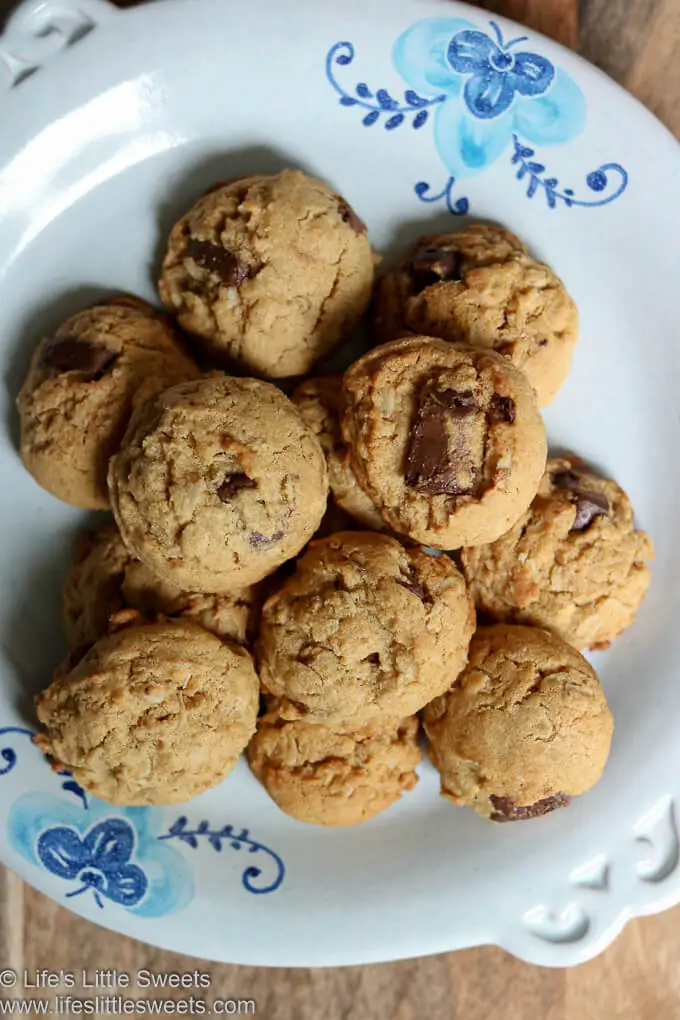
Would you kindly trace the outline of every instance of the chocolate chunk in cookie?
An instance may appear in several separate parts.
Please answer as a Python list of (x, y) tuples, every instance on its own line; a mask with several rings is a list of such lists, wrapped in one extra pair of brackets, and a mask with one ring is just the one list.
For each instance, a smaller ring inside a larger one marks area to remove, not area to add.
[(242, 472), (237, 472), (227, 476), (216, 491), (218, 498), (224, 503), (229, 503), (235, 494), (244, 489), (257, 488), (257, 483), (246, 474)]
[(188, 243), (186, 253), (200, 267), (216, 274), (228, 286), (239, 287), (253, 275), (251, 267), (242, 261), (236, 253), (211, 242), (192, 238)]
[(254, 548), (262, 548), (271, 546), (282, 539), (284, 532), (279, 530), (268, 536), (256, 531), (252, 532), (249, 539), (250, 545)]
[(514, 424), (516, 415), (515, 404), (511, 397), (501, 396), (498, 394), (494, 394), (491, 400), (489, 410), (489, 418), (492, 423), (497, 423)]
[(429, 389), (424, 391), (408, 450), (406, 480), (408, 485), (425, 494), (464, 495), (472, 490), (476, 475), (476, 467), (462, 435), (456, 435), (452, 426), (455, 422), (470, 416), (480, 409), (472, 391), (439, 390)]
[(518, 806), (510, 798), (491, 795), (490, 800), (494, 810), (490, 817), (490, 821), (501, 822), (508, 822), (531, 819), (542, 816), (560, 808), (567, 807), (571, 803), (572, 797), (558, 793), (549, 797), (541, 799), (529, 806)]
[(118, 354), (104, 346), (73, 338), (57, 336), (46, 343), (42, 351), (41, 360), (42, 365), (57, 372), (80, 372), (87, 381), (94, 381), (100, 378), (116, 359)]
[(358, 234), (365, 234), (367, 230), (367, 226), (356, 213), (345, 199), (339, 198), (338, 203), (339, 211), (342, 219)]
[(434, 284), (445, 282), (460, 282), (462, 278), (462, 256), (457, 250), (447, 250), (439, 245), (433, 244), (420, 249), (413, 255), (410, 264), (414, 287), (416, 294)]
[(575, 519), (570, 531), (583, 531), (592, 523), (595, 518), (610, 513), (609, 501), (603, 492), (582, 488), (580, 475), (571, 469), (552, 474), (552, 483), (559, 488), (567, 490), (573, 496), (576, 509)]

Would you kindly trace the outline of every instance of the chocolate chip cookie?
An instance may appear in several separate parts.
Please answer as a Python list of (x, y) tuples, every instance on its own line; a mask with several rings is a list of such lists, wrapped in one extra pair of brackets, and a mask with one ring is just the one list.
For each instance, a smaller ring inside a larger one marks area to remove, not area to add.
[(578, 458), (550, 460), (534, 502), (509, 531), (492, 544), (462, 550), (462, 562), (477, 606), (499, 620), (526, 623), (548, 628), (577, 648), (602, 648), (632, 623), (651, 580), (647, 561), (653, 557), (653, 546), (645, 531), (635, 530), (632, 506), (625, 492), (614, 482), (592, 473)]
[(218, 638), (192, 622), (174, 621), (140, 625), (100, 639), (70, 672), (56, 681), (37, 698), (37, 715), (46, 732), (34, 739), (43, 752), (55, 760), (55, 767), (67, 769), (84, 789), (111, 803), (126, 805), (167, 805), (188, 800), (226, 778), (255, 730), (259, 699), (259, 682), (250, 656), (242, 647)]
[(280, 711), (283, 718), (321, 722), (329, 726), (360, 726), (386, 721), (397, 722), (414, 713), (446, 689), (466, 662), (467, 650), (475, 621), (472, 602), (462, 577), (449, 557), (433, 557), (418, 548), (406, 548), (390, 536), (361, 532), (346, 532), (313, 542), (298, 563), (295, 574), (264, 604), (257, 649), (263, 689), (281, 699)]
[(247, 755), (252, 771), (279, 807), (286, 813), (303, 822), (336, 827), (357, 824), (372, 818), (400, 799), (402, 793), (414, 788), (418, 780), (414, 769), (421, 759), (418, 737), (418, 717), (411, 717), (394, 726), (353, 729), (328, 726), (303, 720), (287, 721), (281, 715), (275, 698), (269, 700), (268, 712), (258, 720), (256, 734), (248, 746)]
[(534, 393), (524, 374), (500, 354), (425, 337), (413, 337), (374, 348), (346, 371), (343, 383), (345, 404), (342, 423), (354, 476), (392, 529), (426, 545), (447, 549), (493, 541), (508, 530), (531, 503), (546, 465), (545, 431)]
[(64, 322), (53, 336), (43, 339), (38, 345), (17, 402), (21, 421), (21, 454), (25, 466), (39, 484), (61, 500), (82, 508), (105, 509), (110, 505), (106, 479), (108, 461), (120, 443), (132, 409), (133, 400), (142, 382), (160, 389), (199, 375), (198, 368), (184, 351), (168, 319), (142, 300), (126, 296), (112, 299), (81, 312)]
[(543, 629), (500, 624), (479, 629), (472, 640), (468, 664), (448, 692), (428, 705), (423, 716), (432, 760), (441, 775), (441, 793), (455, 803), (470, 806), (483, 817), (502, 822), (533, 818), (569, 804), (571, 799), (587, 791), (599, 780), (609, 755), (613, 726), (611, 713), (595, 671), (577, 650)]
[(577, 308), (559, 279), (547, 264), (534, 260), (518, 237), (499, 227), (474, 223), (459, 233), (423, 237), (403, 258), (398, 266), (377, 281), (374, 326), (379, 343), (411, 333), (429, 335), (498, 351), (525, 372), (536, 391), (540, 407), (550, 403), (567, 377), (578, 332)]
[(119, 452), (111, 461), (108, 479), (114, 513), (127, 547), (161, 580), (184, 591), (227, 594), (257, 582), (300, 551), (318, 527), (326, 508), (328, 485), (325, 457), (317, 440), (290, 400), (273, 385), (252, 378), (235, 378), (216, 373), (197, 381), (174, 386), (137, 407)]
[(342, 435), (341, 414), (344, 405), (341, 376), (328, 376), (307, 379), (291, 396), (302, 416), (317, 437), (326, 457), (331, 495), (336, 504), (365, 529), (382, 530), (386, 528), (386, 524), (370, 499), (358, 484), (350, 463), (349, 451)]
[(303, 374), (352, 330), (366, 310), (371, 296), (374, 260), (364, 224), (345, 200), (323, 183), (298, 171), (286, 170), (274, 176), (249, 176), (212, 189), (180, 220), (171, 233), (160, 282), (161, 300), (213, 358), (236, 360), (257, 374), (275, 378)]
[(227, 595), (215, 595), (185, 592), (155, 577), (150, 570), (128, 551), (115, 524), (107, 523), (94, 530), (84, 532), (78, 539), (73, 562), (64, 583), (62, 599), (62, 612), (72, 662), (76, 662), (99, 638), (105, 635), (122, 610), (135, 609), (148, 619), (179, 617), (193, 620), (217, 635), (244, 644), (254, 635), (259, 600), (257, 586), (251, 586)]

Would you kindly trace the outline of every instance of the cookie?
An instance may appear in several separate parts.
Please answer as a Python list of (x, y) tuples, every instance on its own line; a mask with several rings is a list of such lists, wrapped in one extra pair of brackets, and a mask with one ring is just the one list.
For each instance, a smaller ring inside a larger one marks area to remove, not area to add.
[(122, 586), (127, 568), (133, 559), (123, 542), (115, 524), (108, 523), (98, 528), (85, 531), (78, 536), (74, 551), (74, 556), (62, 589), (62, 618), (69, 648), (70, 661), (74, 663), (101, 637), (107, 633), (110, 618), (124, 608), (126, 604), (122, 593)]
[(448, 549), (491, 542), (508, 530), (528, 507), (537, 490), (546, 462), (546, 435), (533, 390), (523, 373), (496, 352), (473, 349), (426, 337), (413, 337), (376, 347), (348, 369), (343, 380), (345, 405), (342, 424), (355, 477), (392, 529), (426, 545)]
[(166, 316), (141, 300), (127, 296), (112, 299), (81, 312), (64, 322), (53, 336), (39, 342), (17, 402), (21, 421), (21, 454), (25, 466), (39, 484), (59, 499), (81, 508), (106, 509), (110, 505), (106, 479), (109, 457), (117, 450), (130, 416), (135, 396), (142, 382), (160, 389), (200, 375), (197, 367), (184, 351)]
[(300, 551), (318, 527), (326, 508), (328, 485), (325, 458), (317, 440), (290, 400), (273, 385), (252, 378), (235, 378), (217, 374), (177, 386), (140, 405), (132, 419), (120, 452), (110, 461), (109, 486), (115, 516), (127, 546), (159, 579), (185, 591), (226, 594), (257, 582)]
[(650, 572), (646, 562), (653, 557), (653, 545), (646, 533), (635, 529), (631, 502), (620, 486), (589, 471), (578, 458), (549, 460), (538, 494), (530, 507), (507, 533), (491, 544), (462, 550), (462, 564), (478, 608), (499, 620), (531, 624), (547, 628), (577, 648), (602, 648), (631, 624), (649, 586)]
[(286, 170), (274, 176), (248, 176), (212, 189), (177, 223), (170, 236), (159, 287), (161, 299), (212, 358), (235, 360), (253, 372), (273, 378), (304, 374), (354, 328), (367, 309), (372, 290), (374, 261), (365, 226), (346, 201), (321, 182), (298, 171)]
[(194, 621), (207, 630), (222, 638), (227, 638), (239, 644), (249, 644), (255, 636), (260, 599), (258, 585), (253, 585), (222, 595), (183, 591), (164, 581), (157, 579), (141, 561), (133, 559), (126, 569), (121, 591), (127, 607), (135, 609), (148, 618), (182, 618)]
[(540, 407), (551, 402), (568, 375), (578, 332), (578, 310), (563, 284), (547, 264), (534, 260), (518, 237), (503, 228), (474, 223), (459, 233), (425, 236), (403, 257), (399, 265), (380, 279), (376, 287), (374, 326), (377, 342), (386, 342), (409, 333), (429, 335), (500, 352), (525, 372), (535, 390)]
[(342, 435), (341, 418), (343, 404), (341, 376), (329, 376), (308, 379), (297, 388), (292, 397), (302, 416), (317, 437), (326, 457), (331, 495), (335, 503), (363, 528), (374, 530), (385, 530), (386, 524), (370, 499), (359, 485), (350, 464), (349, 451)]
[(402, 719), (416, 712), (448, 687), (467, 660), (467, 650), (475, 622), (473, 604), (460, 573), (448, 557), (433, 557), (418, 548), (406, 548), (389, 536), (363, 532), (346, 532), (313, 542), (297, 565), (296, 572), (263, 606), (257, 650), (263, 689), (281, 699), (281, 717), (323, 723), (329, 726), (359, 726)]
[(148, 619), (177, 617), (193, 620), (216, 635), (244, 644), (254, 635), (259, 594), (255, 585), (225, 596), (184, 592), (154, 577), (147, 567), (129, 553), (115, 524), (111, 523), (83, 533), (77, 542), (74, 559), (64, 583), (62, 599), (62, 612), (72, 662), (76, 662), (97, 640), (108, 632), (112, 618), (123, 609), (135, 609)]
[(111, 803), (125, 805), (167, 805), (186, 801), (225, 779), (254, 733), (259, 699), (259, 684), (250, 655), (240, 646), (221, 640), (192, 622), (176, 621), (145, 624), (102, 638), (69, 673), (57, 680), (37, 698), (38, 717), (46, 732), (34, 739), (43, 752), (55, 760), (55, 768), (68, 769), (83, 789)]
[(441, 794), (457, 804), (466, 805), (493, 821), (513, 821), (536, 817), (567, 805), (571, 799), (589, 790), (601, 777), (609, 753), (613, 728), (611, 713), (595, 671), (577, 650), (543, 629), (500, 624), (479, 629), (472, 640), (468, 664), (447, 693), (433, 701), (424, 711), (424, 726), (430, 742), (430, 756), (441, 776)]
[(418, 737), (419, 724), (416, 717), (411, 717), (390, 728), (370, 727), (354, 730), (311, 723), (303, 720), (285, 721), (274, 703), (266, 714), (258, 720), (257, 731), (247, 749), (248, 761), (253, 772), (282, 811), (303, 822), (329, 826), (348, 826), (368, 820), (395, 803), (403, 793), (414, 788), (418, 779), (414, 769), (421, 759)]

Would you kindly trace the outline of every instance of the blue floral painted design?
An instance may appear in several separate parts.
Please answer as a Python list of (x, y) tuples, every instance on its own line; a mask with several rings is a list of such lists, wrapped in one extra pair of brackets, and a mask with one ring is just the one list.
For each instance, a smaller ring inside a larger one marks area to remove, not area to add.
[(92, 826), (83, 838), (71, 827), (57, 826), (48, 829), (41, 834), (37, 843), (37, 854), (43, 866), (59, 878), (79, 883), (79, 888), (67, 893), (68, 898), (91, 891), (98, 906), (103, 909), (102, 896), (124, 907), (136, 907), (148, 891), (148, 880), (143, 870), (132, 862), (136, 840), (135, 831), (127, 820), (111, 818)]
[(504, 43), (499, 27), (492, 20), (491, 25), (496, 40), (476, 29), (465, 29), (456, 33), (449, 42), (447, 56), (449, 64), (454, 71), (468, 79), (463, 89), (463, 97), (470, 114), (481, 119), (489, 119), (499, 116), (509, 108), (516, 94), (532, 97), (544, 94), (554, 80), (556, 70), (546, 58), (531, 52), (511, 53), (514, 46), (529, 39), (525, 36)]
[(625, 190), (628, 184), (628, 174), (622, 166), (616, 163), (607, 163), (586, 175), (586, 183), (591, 192), (600, 193), (609, 187), (609, 174), (615, 175), (619, 182), (615, 189), (601, 199), (585, 200), (576, 197), (573, 189), (567, 187), (558, 191), (559, 183), (557, 178), (545, 176), (546, 169), (544, 165), (534, 161), (535, 151), (520, 142), (519, 137), (513, 136), (514, 149), (511, 163), (517, 167), (516, 175), (517, 179), (527, 181), (527, 197), (532, 198), (540, 189), (545, 195), (549, 208), (555, 208), (558, 202), (563, 202), (567, 207), (580, 206), (606, 205), (618, 198)]
[[(435, 189), (426, 181), (417, 182), (414, 189), (419, 200), (430, 203), (444, 200), (450, 213), (459, 215), (469, 211), (469, 199), (452, 195), (456, 182), (484, 172), (512, 147), (511, 163), (519, 180), (527, 179), (527, 198), (544, 193), (549, 209), (558, 206), (604, 206), (619, 197), (628, 186), (627, 172), (617, 163), (608, 163), (587, 174), (584, 181), (594, 196), (586, 199), (577, 198), (572, 188), (558, 189), (558, 181), (547, 173), (545, 165), (534, 158), (537, 146), (566, 145), (584, 130), (587, 106), (581, 89), (564, 70), (526, 46), (528, 36), (505, 40), (498, 24), (491, 20), (489, 32), (462, 18), (428, 18), (415, 23), (398, 38), (393, 48), (393, 63), (408, 85), (401, 103), (385, 87), (374, 91), (363, 81), (350, 92), (338, 81), (337, 70), (353, 63), (356, 50), (351, 42), (336, 43), (326, 56), (326, 75), (342, 106), (362, 108), (364, 127), (381, 122), (388, 131), (410, 122), (413, 128), (422, 128), (432, 115), (435, 144), (450, 175), (443, 188)], [(609, 172), (617, 177), (613, 191), (609, 191)]]
[(92, 797), (87, 812), (79, 800), (37, 793), (24, 795), (12, 805), (8, 821), (8, 836), (13, 849), (33, 866), (44, 869), (74, 886), (65, 893), (67, 899), (89, 892), (98, 906), (115, 905), (141, 917), (158, 918), (184, 909), (194, 897), (194, 879), (187, 862), (178, 850), (159, 841), (159, 834), (162, 829), (162, 813), (148, 808), (115, 808)]
[[(250, 836), (248, 830), (226, 825), (215, 827), (205, 820), (193, 829), (185, 816), (180, 816), (167, 830), (163, 824), (163, 810), (142, 807), (116, 808), (88, 795), (68, 771), (47, 772), (60, 780), (61, 789), (69, 798), (44, 794), (26, 794), (12, 805), (7, 823), (10, 842), (16, 852), (32, 864), (75, 886), (65, 894), (68, 899), (89, 893), (99, 908), (103, 909), (107, 901), (142, 917), (155, 918), (184, 909), (194, 897), (194, 879), (185, 858), (170, 842), (198, 849), (202, 837), (218, 853), (225, 847), (260, 854), (268, 863), (268, 873), (252, 863), (242, 872), (242, 884), (250, 894), (272, 893), (282, 885), (286, 868), (278, 854)], [(0, 779), (14, 770), (19, 759), (15, 748), (0, 749)], [(34, 733), (22, 727), (0, 728), (0, 738), (28, 738), (31, 746)]]
[[(9, 774), (15, 767), (17, 763), (17, 752), (11, 747), (0, 748), (0, 757), (4, 763), (0, 768), (0, 777)], [(0, 728), (0, 738), (7, 738), (17, 736), (28, 737), (32, 742), (33, 736), (33, 732), (25, 727), (8, 727)]]
[(237, 851), (245, 848), (251, 854), (263, 852), (275, 866), (275, 872), (272, 878), (261, 885), (254, 884), (254, 880), (258, 880), (263, 873), (259, 867), (252, 865), (246, 868), (242, 876), (242, 883), (249, 892), (256, 894), (270, 893), (276, 890), (282, 883), (285, 875), (285, 867), (282, 860), (274, 851), (251, 838), (247, 829), (235, 831), (233, 825), (226, 825), (219, 829), (211, 828), (209, 821), (203, 821), (192, 830), (186, 817), (181, 815), (170, 828), (167, 834), (159, 836), (160, 840), (178, 839), (194, 849), (198, 848), (200, 839), (204, 838), (216, 852), (221, 852), (225, 844)]
[(458, 180), (475, 175), (494, 163), (508, 147), (514, 133), (535, 145), (564, 144), (577, 136), (584, 129), (586, 108), (582, 91), (564, 71), (556, 67), (546, 58), (529, 51), (514, 53), (513, 48), (525, 38), (504, 43), (500, 30), (492, 21), (493, 38), (465, 19), (425, 19), (403, 33), (394, 46), (393, 57), (395, 67), (408, 83), (426, 96), (434, 92), (443, 98), (435, 117), (435, 141), (441, 157), (451, 174)]

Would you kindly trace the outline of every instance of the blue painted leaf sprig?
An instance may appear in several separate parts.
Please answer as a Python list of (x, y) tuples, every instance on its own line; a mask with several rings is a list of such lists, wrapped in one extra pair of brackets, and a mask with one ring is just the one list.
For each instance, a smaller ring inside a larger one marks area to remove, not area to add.
[(236, 851), (246, 849), (251, 854), (261, 852), (267, 855), (277, 868), (274, 879), (264, 886), (254, 885), (252, 881), (262, 876), (262, 870), (256, 866), (247, 867), (242, 876), (243, 885), (249, 892), (258, 894), (272, 892), (280, 886), (285, 874), (285, 867), (282, 860), (274, 851), (251, 838), (247, 829), (235, 832), (232, 825), (226, 825), (221, 828), (211, 828), (209, 821), (201, 821), (196, 828), (190, 828), (188, 818), (182, 815), (170, 827), (167, 833), (159, 836), (158, 840), (179, 840), (195, 850), (199, 848), (201, 839), (204, 838), (216, 852), (221, 852), (225, 845)]
[(408, 121), (415, 130), (423, 127), (428, 120), (430, 108), (444, 101), (444, 95), (429, 99), (421, 96), (412, 89), (406, 89), (402, 103), (395, 98), (383, 87), (373, 92), (365, 82), (359, 82), (351, 94), (335, 78), (334, 65), (347, 66), (355, 59), (355, 47), (349, 42), (339, 42), (334, 45), (327, 54), (326, 63), (326, 73), (328, 80), (339, 96), (340, 105), (347, 107), (358, 107), (366, 112), (362, 121), (364, 127), (369, 127), (381, 121), (385, 130), (392, 131)]

